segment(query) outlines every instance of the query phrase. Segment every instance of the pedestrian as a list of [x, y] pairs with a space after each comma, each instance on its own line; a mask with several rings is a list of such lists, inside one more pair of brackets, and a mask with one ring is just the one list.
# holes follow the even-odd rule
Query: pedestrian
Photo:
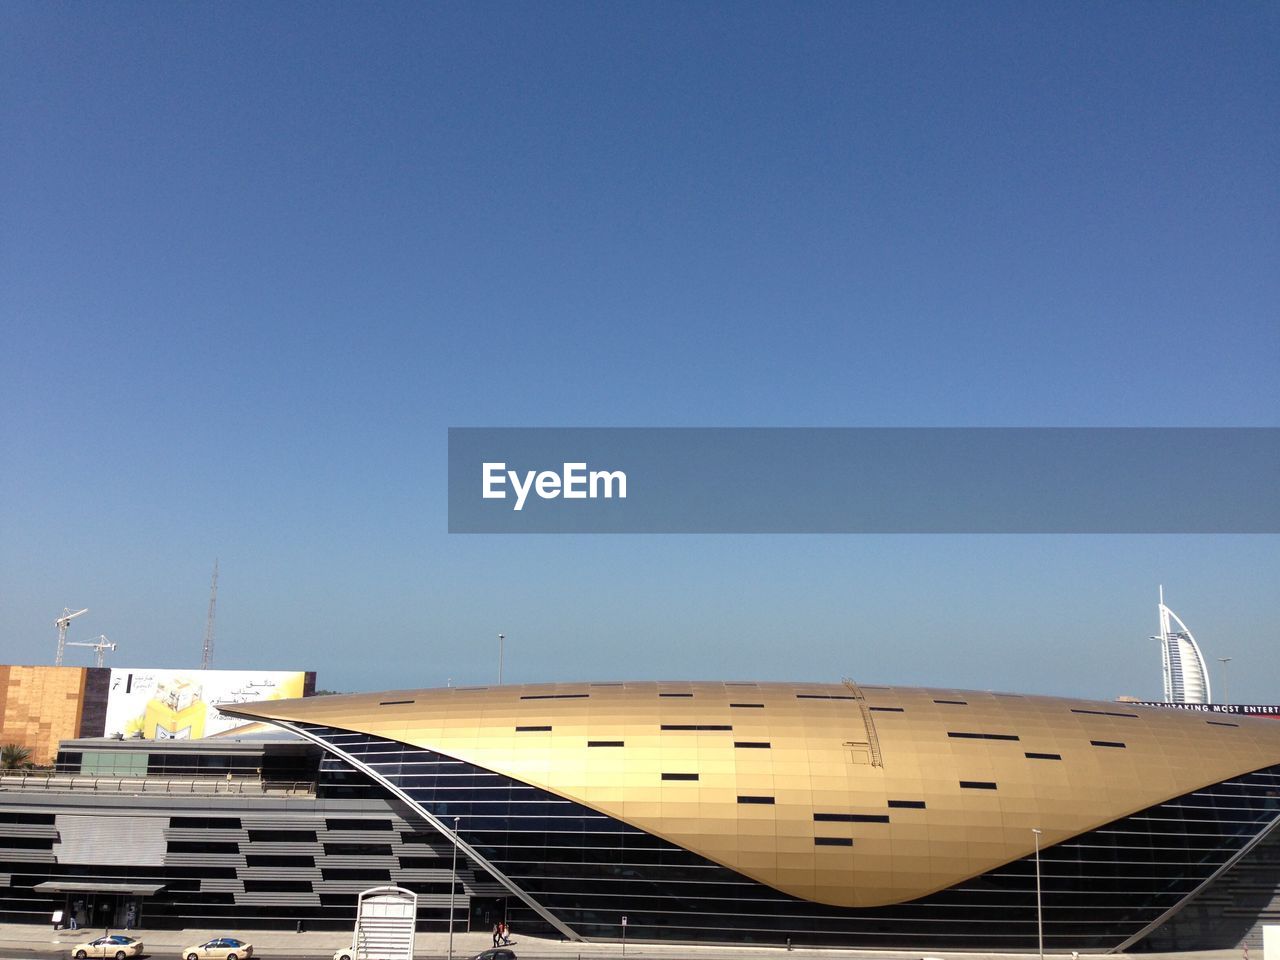
[[492, 933], [492, 943], [493, 947], [497, 947], [500, 945], [501, 935], [502, 934], [501, 925], [499, 922], [495, 922]]
[[507, 923], [504, 920], [501, 925], [502, 941], [503, 945], [511, 945], [510, 934], [510, 929]]

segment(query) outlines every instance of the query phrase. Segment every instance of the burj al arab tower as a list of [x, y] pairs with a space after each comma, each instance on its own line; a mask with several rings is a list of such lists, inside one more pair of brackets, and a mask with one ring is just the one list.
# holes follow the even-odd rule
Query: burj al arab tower
[[1160, 634], [1151, 638], [1161, 641], [1163, 669], [1163, 691], [1165, 703], [1212, 703], [1209, 677], [1204, 658], [1193, 636], [1181, 619], [1165, 604], [1161, 585], [1158, 605]]

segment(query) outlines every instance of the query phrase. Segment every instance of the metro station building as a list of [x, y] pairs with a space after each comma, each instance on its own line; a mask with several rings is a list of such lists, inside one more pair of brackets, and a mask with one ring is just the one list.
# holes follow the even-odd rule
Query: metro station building
[[628, 940], [984, 950], [1035, 950], [1040, 906], [1047, 950], [1211, 949], [1256, 942], [1280, 883], [1280, 723], [1130, 704], [951, 690], [860, 686], [838, 683], [637, 682], [456, 688], [225, 705], [222, 712], [274, 729], [270, 738], [165, 742], [80, 740], [64, 743], [54, 777], [3, 780], [0, 792], [0, 920], [47, 920], [54, 909], [80, 909], [117, 921], [131, 905], [141, 925], [349, 926], [358, 890], [390, 882], [418, 891], [420, 925], [443, 929], [452, 897], [460, 930], [504, 916], [516, 932], [593, 941]]

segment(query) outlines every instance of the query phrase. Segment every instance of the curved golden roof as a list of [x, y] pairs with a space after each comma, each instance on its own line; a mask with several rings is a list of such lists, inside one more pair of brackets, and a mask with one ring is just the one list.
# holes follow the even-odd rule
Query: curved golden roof
[[431, 689], [228, 705], [225, 712], [251, 718], [312, 723], [375, 735], [440, 752], [555, 793], [647, 831], [788, 894], [848, 908], [913, 900], [1033, 853], [1033, 828], [1042, 829], [1041, 846], [1052, 845], [1173, 797], [1280, 762], [1280, 721], [1107, 702], [954, 690], [797, 683], [626, 682]]

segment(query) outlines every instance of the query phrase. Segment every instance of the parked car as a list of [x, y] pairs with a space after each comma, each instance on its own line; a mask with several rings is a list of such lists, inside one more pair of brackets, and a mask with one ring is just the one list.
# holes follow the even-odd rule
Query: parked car
[[346, 946], [336, 951], [333, 955], [333, 960], [356, 960], [356, 952], [354, 947], [350, 946]]
[[245, 960], [253, 956], [253, 947], [250, 943], [234, 938], [214, 938], [202, 944], [185, 948], [181, 952], [182, 960]]
[[71, 949], [71, 956], [77, 960], [86, 960], [86, 958], [102, 958], [107, 957], [119, 960], [139, 956], [143, 950], [143, 941], [124, 935], [109, 935], [75, 946]]
[[474, 956], [471, 960], [516, 960], [516, 955], [514, 951], [504, 947], [487, 949]]

